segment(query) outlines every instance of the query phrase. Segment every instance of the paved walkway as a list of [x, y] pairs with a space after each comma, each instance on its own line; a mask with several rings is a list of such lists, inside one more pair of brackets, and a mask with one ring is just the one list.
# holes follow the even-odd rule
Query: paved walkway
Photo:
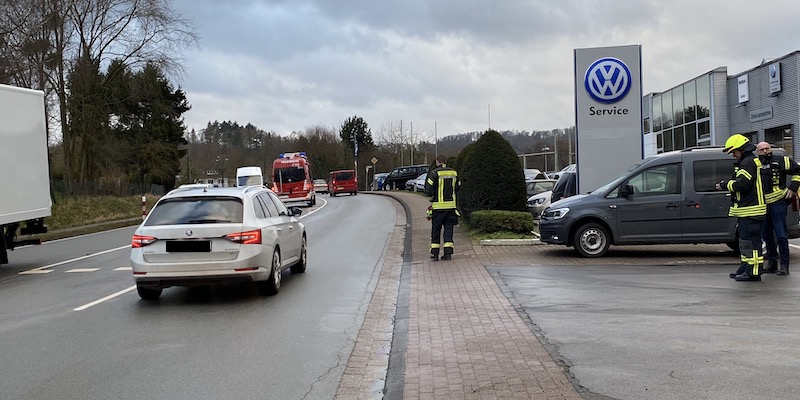
[[[424, 217], [429, 201], [417, 193], [392, 192], [388, 194], [401, 202], [410, 214], [410, 220], [399, 214], [398, 230], [406, 229], [404, 247], [410, 244], [411, 254], [398, 254], [400, 237], [393, 238], [362, 329], [358, 336], [337, 394], [340, 399], [496, 399], [578, 399], [582, 398], [568, 379], [565, 369], [556, 363], [539, 341], [529, 325], [521, 318], [493, 280], [481, 261], [485, 257], [479, 244], [473, 245], [471, 241], [458, 227], [455, 231], [453, 261], [429, 262], [430, 222]], [[388, 364], [387, 382], [380, 382], [376, 377], [384, 364]], [[393, 325], [393, 343], [388, 346], [388, 325]], [[395, 316], [387, 303], [397, 299]], [[395, 275], [399, 268], [403, 271], [400, 278]]]

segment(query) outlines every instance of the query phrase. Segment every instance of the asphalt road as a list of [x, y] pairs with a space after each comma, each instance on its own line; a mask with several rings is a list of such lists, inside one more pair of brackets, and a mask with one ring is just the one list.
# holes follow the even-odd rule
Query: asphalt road
[[788, 276], [765, 275], [762, 282], [736, 282], [727, 276], [734, 265], [557, 265], [557, 259], [549, 264], [490, 267], [490, 272], [522, 316], [530, 321], [553, 355], [566, 363], [577, 384], [597, 395], [588, 398], [646, 399], [797, 399], [800, 388], [797, 378], [800, 365], [800, 270]]
[[219, 287], [208, 293], [180, 288], [166, 289], [158, 303], [141, 301], [135, 292], [129, 268], [129, 246], [133, 227], [15, 250], [11, 255], [11, 264], [0, 267], [0, 377], [0, 399], [331, 399], [335, 392], [362, 321], [377, 278], [376, 269], [382, 265], [385, 250], [396, 216], [393, 200], [378, 196], [326, 196], [316, 207], [304, 209], [303, 219], [309, 238], [309, 265], [306, 274], [293, 275], [286, 270], [279, 295], [261, 298], [252, 287]]

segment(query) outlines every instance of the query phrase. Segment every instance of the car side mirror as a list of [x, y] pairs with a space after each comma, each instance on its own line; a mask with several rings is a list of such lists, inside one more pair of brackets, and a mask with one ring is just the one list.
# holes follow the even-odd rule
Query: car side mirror
[[621, 187], [620, 193], [621, 197], [625, 197], [626, 198], [634, 194], [634, 190], [633, 186], [629, 184], [626, 184]]
[[303, 211], [302, 210], [300, 207], [292, 206], [294, 207], [290, 207], [289, 211], [291, 216], [297, 216], [301, 215]]

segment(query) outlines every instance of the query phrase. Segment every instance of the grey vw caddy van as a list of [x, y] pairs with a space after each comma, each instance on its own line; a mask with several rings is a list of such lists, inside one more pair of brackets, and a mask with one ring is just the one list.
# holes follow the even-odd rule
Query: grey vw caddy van
[[[715, 190], [715, 183], [732, 178], [734, 159], [719, 147], [698, 147], [664, 153], [644, 159], [607, 184], [588, 194], [581, 194], [563, 199], [551, 204], [543, 213], [540, 222], [541, 242], [573, 246], [580, 255], [586, 257], [602, 257], [611, 245], [724, 243], [734, 250], [738, 249], [736, 218], [729, 217], [730, 192]], [[800, 237], [799, 213], [790, 207], [787, 217], [787, 222], [790, 239]], [[782, 149], [774, 149], [775, 155], [786, 155]]]

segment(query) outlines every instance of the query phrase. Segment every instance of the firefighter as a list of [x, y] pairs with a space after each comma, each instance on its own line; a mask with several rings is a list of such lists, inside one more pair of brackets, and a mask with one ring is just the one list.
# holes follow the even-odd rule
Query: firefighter
[[[788, 156], [778, 156], [773, 154], [771, 146], [768, 142], [761, 142], [756, 145], [757, 155], [762, 164], [762, 179], [764, 184], [765, 200], [767, 207], [767, 212], [762, 231], [762, 235], [766, 244], [765, 265], [764, 272], [785, 275], [789, 274], [789, 250], [786, 220], [788, 205], [797, 195], [797, 191], [800, 186], [800, 165], [793, 162]], [[791, 183], [787, 186], [786, 177], [791, 177]], [[778, 269], [778, 259], [780, 259], [780, 266]]]
[[[440, 154], [436, 159], [437, 167], [428, 174], [425, 182], [424, 191], [431, 201], [431, 205], [429, 209], [429, 217], [432, 223], [431, 240], [431, 261], [438, 261], [441, 247], [443, 249], [442, 260], [450, 260], [454, 251], [453, 238], [453, 230], [458, 221], [459, 214], [457, 207], [456, 194], [460, 188], [460, 184], [456, 171], [446, 166], [446, 157]], [[441, 242], [442, 235], [444, 242], [442, 246]]]
[[738, 221], [739, 248], [741, 256], [741, 265], [735, 273], [731, 273], [730, 277], [738, 281], [761, 281], [760, 266], [763, 262], [761, 232], [762, 226], [766, 213], [766, 206], [761, 176], [761, 162], [753, 153], [755, 146], [744, 136], [740, 134], [734, 134], [726, 140], [723, 151], [730, 154], [735, 158], [733, 180], [724, 180], [716, 185], [717, 191], [726, 189], [731, 192], [731, 204], [728, 215], [737, 217]]

